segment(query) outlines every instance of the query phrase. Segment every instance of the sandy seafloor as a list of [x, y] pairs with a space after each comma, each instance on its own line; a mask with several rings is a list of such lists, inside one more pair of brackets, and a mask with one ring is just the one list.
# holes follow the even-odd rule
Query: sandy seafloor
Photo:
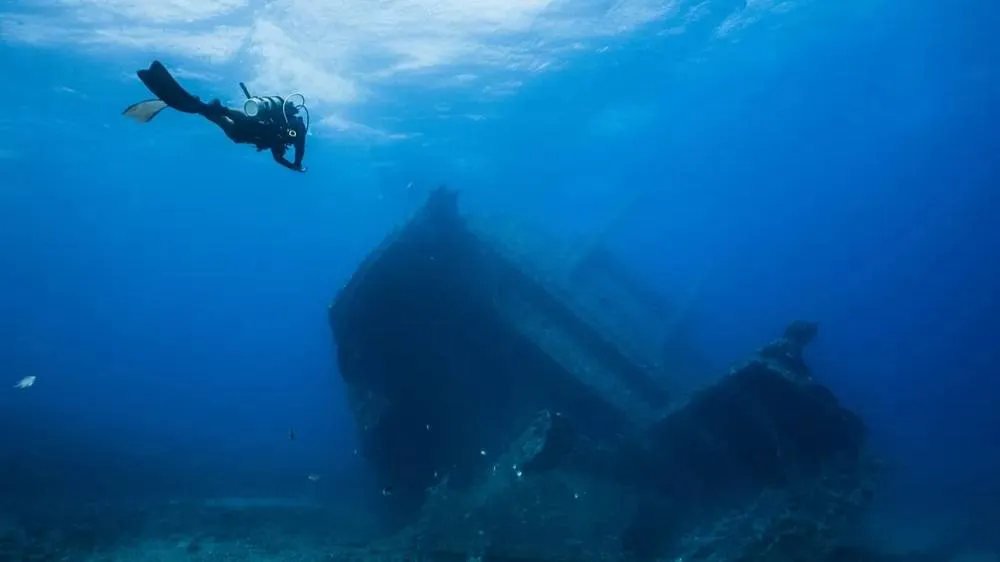
[[[350, 502], [290, 497], [222, 497], [207, 499], [170, 499], [159, 501], [73, 503], [68, 501], [33, 502], [30, 509], [18, 505], [18, 518], [8, 515], [15, 511], [0, 508], [0, 562], [316, 562], [336, 560], [340, 562], [412, 562], [418, 558], [407, 549], [394, 546], [395, 540], [379, 540], [385, 533], [374, 518]], [[961, 522], [945, 514], [881, 513], [873, 515], [867, 523], [869, 539], [881, 545], [886, 552], [901, 555], [929, 550], [954, 538]], [[954, 551], [948, 562], [1000, 562], [1000, 553], [972, 547]]]

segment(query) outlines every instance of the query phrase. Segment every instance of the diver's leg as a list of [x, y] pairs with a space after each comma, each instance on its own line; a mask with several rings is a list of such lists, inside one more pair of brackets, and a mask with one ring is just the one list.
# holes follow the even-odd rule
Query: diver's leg
[[218, 114], [213, 112], [214, 113], [203, 113], [204, 117], [221, 128], [228, 138], [238, 143], [242, 141], [241, 137], [238, 132], [239, 128], [236, 122], [225, 115]]
[[199, 113], [204, 109], [205, 105], [201, 100], [187, 92], [174, 78], [164, 66], [158, 61], [153, 61], [149, 68], [137, 71], [138, 77], [156, 97], [174, 109], [186, 113]]
[[253, 120], [240, 111], [234, 110], [221, 105], [216, 101], [206, 105], [209, 109], [202, 113], [204, 117], [219, 126], [230, 139], [237, 143], [249, 143], [253, 142]]
[[217, 98], [204, 105], [201, 113], [207, 116], [210, 114], [215, 115], [228, 117], [231, 121], [236, 121], [247, 118], [243, 112], [229, 108], [222, 104], [220, 100]]
[[225, 118], [234, 123], [241, 124], [246, 122], [249, 118], [241, 111], [232, 109], [223, 105], [218, 99], [215, 99], [205, 105], [201, 114], [207, 117], [214, 118]]

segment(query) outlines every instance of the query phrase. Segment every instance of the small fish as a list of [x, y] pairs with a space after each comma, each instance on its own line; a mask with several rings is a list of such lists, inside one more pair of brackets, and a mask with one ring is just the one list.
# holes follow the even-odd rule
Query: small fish
[[382, 489], [381, 494], [386, 497], [391, 496], [393, 493], [393, 487], [391, 486], [386, 486], [386, 487]]
[[36, 380], [36, 376], [28, 376], [21, 379], [16, 385], [15, 383], [14, 388], [21, 389], [25, 389], [30, 387], [34, 384]]
[[295, 441], [296, 439], [296, 435], [294, 429], [290, 429], [288, 433], [288, 437], [290, 441]]
[[307, 478], [311, 481], [315, 482], [319, 480], [321, 477], [319, 474], [311, 473], [307, 475]]

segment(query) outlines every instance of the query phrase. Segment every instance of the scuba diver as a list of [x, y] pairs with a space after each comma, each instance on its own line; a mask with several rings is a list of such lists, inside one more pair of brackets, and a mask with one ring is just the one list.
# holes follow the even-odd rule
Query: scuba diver
[[[143, 101], [129, 106], [122, 114], [143, 123], [149, 122], [167, 106], [180, 112], [200, 115], [219, 126], [232, 141], [239, 144], [254, 144], [259, 152], [269, 148], [276, 162], [289, 169], [300, 172], [307, 171], [302, 165], [309, 122], [309, 114], [303, 95], [296, 93], [284, 98], [276, 96], [252, 97], [243, 82], [238, 83], [246, 97], [243, 112], [226, 107], [217, 99], [207, 103], [187, 92], [159, 61], [153, 61], [149, 68], [137, 72], [138, 77], [157, 98]], [[285, 156], [289, 145], [294, 146], [294, 160], [290, 162]], [[293, 102], [294, 97], [301, 99], [300, 103]]]

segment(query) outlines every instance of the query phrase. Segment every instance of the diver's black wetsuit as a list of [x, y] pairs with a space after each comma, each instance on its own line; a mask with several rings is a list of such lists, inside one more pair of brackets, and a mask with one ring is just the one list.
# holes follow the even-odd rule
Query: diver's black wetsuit
[[[149, 68], [136, 72], [140, 79], [155, 96], [169, 107], [182, 112], [201, 115], [219, 126], [230, 139], [237, 143], [255, 145], [259, 152], [268, 148], [278, 163], [292, 170], [305, 171], [302, 165], [305, 149], [307, 126], [294, 107], [284, 99], [274, 98], [277, 102], [257, 116], [251, 117], [240, 111], [223, 106], [217, 99], [210, 103], [205, 103], [182, 88], [159, 61], [153, 61]], [[292, 163], [284, 157], [289, 145], [294, 147], [295, 154]]]
[[[237, 143], [255, 145], [259, 152], [269, 148], [275, 161], [287, 168], [297, 171], [302, 171], [302, 161], [305, 150], [306, 127], [304, 121], [298, 115], [289, 115], [287, 123], [281, 107], [273, 108], [269, 113], [253, 117], [248, 116], [243, 112], [226, 107], [216, 101], [205, 105], [204, 111], [199, 113], [219, 126], [230, 139]], [[294, 159], [291, 163], [285, 156], [288, 145], [294, 146]]]

